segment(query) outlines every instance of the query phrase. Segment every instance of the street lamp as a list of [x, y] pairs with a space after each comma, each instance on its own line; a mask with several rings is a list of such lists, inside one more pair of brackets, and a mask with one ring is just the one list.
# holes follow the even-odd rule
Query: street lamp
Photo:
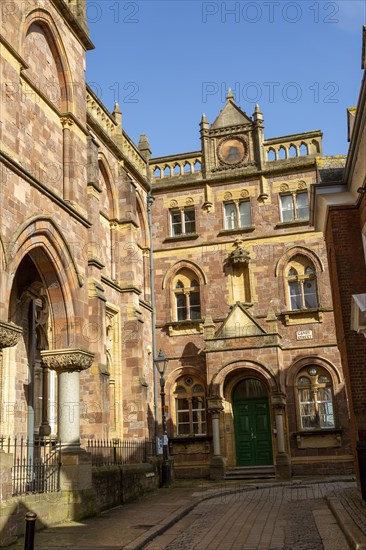
[[171, 476], [169, 460], [168, 438], [167, 433], [167, 429], [165, 409], [165, 379], [164, 377], [168, 363], [168, 360], [161, 348], [158, 355], [154, 361], [155, 366], [160, 375], [161, 400], [162, 416], [163, 447], [162, 477], [162, 487], [169, 487], [171, 480]]

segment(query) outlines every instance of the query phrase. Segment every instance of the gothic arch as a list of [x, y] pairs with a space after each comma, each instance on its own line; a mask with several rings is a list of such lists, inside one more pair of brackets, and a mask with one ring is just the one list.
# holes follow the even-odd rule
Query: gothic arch
[[98, 158], [98, 165], [99, 169], [104, 181], [109, 205], [108, 210], [109, 220], [116, 219], [118, 218], [118, 206], [117, 191], [114, 184], [114, 180], [108, 161], [103, 153], [99, 153]]
[[51, 14], [46, 10], [42, 8], [36, 8], [27, 14], [24, 19], [23, 27], [23, 31], [20, 35], [19, 51], [21, 51], [24, 59], [28, 58], [25, 45], [27, 35], [32, 25], [37, 25], [42, 28], [45, 37], [49, 46], [57, 68], [58, 78], [61, 94], [61, 112], [74, 112], [74, 102], [72, 86], [73, 80], [65, 48], [56, 24]]
[[[12, 257], [9, 263], [9, 270], [12, 275], [9, 279], [6, 304], [10, 304], [10, 300], [13, 280], [23, 259], [27, 256], [31, 259], [41, 277], [47, 292], [49, 303], [53, 306], [51, 311], [52, 321], [58, 332], [55, 337], [55, 346], [62, 347], [69, 345], [74, 334], [71, 324], [76, 317], [83, 319], [83, 313], [73, 290], [82, 286], [83, 282], [68, 244], [55, 222], [45, 216], [36, 216], [20, 226], [14, 235], [12, 250]], [[10, 318], [13, 312], [9, 311]]]
[[187, 260], [181, 260], [172, 266], [166, 273], [163, 279], [162, 286], [162, 290], [170, 287], [171, 282], [179, 271], [184, 268], [188, 269], [194, 272], [198, 276], [199, 280], [200, 288], [208, 283], [207, 277], [205, 273], [201, 267], [197, 263]]
[[284, 275], [285, 269], [288, 263], [294, 256], [299, 255], [304, 256], [309, 258], [314, 265], [318, 273], [324, 272], [324, 265], [316, 253], [315, 253], [310, 249], [306, 247], [300, 246], [292, 246], [284, 253], [278, 261], [275, 268], [275, 277], [283, 277]]
[[2, 237], [0, 233], [0, 271], [7, 269], [6, 268], [7, 262], [5, 246]]

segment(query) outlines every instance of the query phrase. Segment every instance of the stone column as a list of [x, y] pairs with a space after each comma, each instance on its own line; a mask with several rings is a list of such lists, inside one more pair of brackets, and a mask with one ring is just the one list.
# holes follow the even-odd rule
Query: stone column
[[285, 425], [286, 403], [286, 398], [285, 394], [279, 392], [271, 395], [271, 403], [274, 408], [275, 416], [275, 421], [277, 437], [277, 452], [275, 458], [275, 467], [276, 477], [280, 479], [291, 479], [291, 470], [290, 457], [286, 451], [285, 432]]
[[[42, 361], [44, 367], [56, 371], [58, 378], [58, 435], [61, 441], [62, 457], [61, 480], [61, 489], [80, 495], [80, 491], [88, 491], [92, 488], [91, 465], [91, 456], [80, 447], [80, 371], [88, 369], [92, 363], [94, 354], [82, 349], [41, 350]], [[80, 500], [76, 495], [75, 507], [81, 505]], [[94, 499], [92, 492], [87, 498]]]
[[223, 457], [221, 456], [220, 441], [220, 414], [224, 409], [222, 402], [222, 397], [217, 396], [207, 398], [207, 404], [208, 410], [211, 414], [212, 420], [213, 448], [213, 454], [210, 465], [210, 479], [216, 480], [224, 478], [225, 472], [225, 463]]
[[[3, 381], [4, 377], [3, 370], [3, 359], [2, 350], [7, 347], [12, 347], [16, 345], [19, 340], [22, 333], [22, 328], [12, 323], [0, 321], [0, 435], [2, 432], [2, 408], [4, 400], [3, 399]], [[3, 439], [0, 439], [0, 501], [5, 501], [12, 497], [12, 475], [11, 471], [13, 464], [13, 453], [5, 453], [3, 446]]]
[[[2, 416], [2, 405], [4, 401], [3, 396], [3, 382], [4, 378], [3, 367], [3, 354], [2, 349], [15, 346], [19, 340], [22, 333], [22, 328], [12, 323], [0, 321], [0, 426], [1, 428]], [[0, 433], [2, 433], [1, 429]]]
[[41, 351], [42, 360], [44, 368], [55, 370], [58, 376], [58, 435], [64, 450], [78, 450], [80, 447], [80, 371], [88, 369], [91, 365], [95, 354], [81, 349], [62, 349], [60, 350], [47, 350]]
[[73, 126], [74, 122], [70, 116], [62, 116], [60, 120], [63, 130], [63, 196], [64, 200], [72, 200], [71, 193], [70, 174], [72, 169], [71, 164], [73, 156], [73, 153], [71, 145], [71, 132], [70, 128]]

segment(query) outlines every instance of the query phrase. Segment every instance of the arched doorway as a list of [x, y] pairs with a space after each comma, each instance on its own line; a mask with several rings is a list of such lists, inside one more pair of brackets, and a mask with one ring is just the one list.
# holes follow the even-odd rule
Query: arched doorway
[[269, 407], [268, 394], [267, 389], [263, 382], [254, 378], [246, 378], [238, 383], [234, 388], [232, 396], [236, 449], [236, 466], [250, 466], [269, 465], [273, 464], [272, 441]]

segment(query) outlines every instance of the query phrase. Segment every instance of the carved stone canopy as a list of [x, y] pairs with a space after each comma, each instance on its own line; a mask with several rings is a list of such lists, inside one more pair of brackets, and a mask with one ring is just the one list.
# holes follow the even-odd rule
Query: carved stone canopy
[[11, 347], [16, 345], [22, 333], [22, 328], [18, 326], [13, 323], [11, 323], [0, 321], [0, 350], [7, 347]]
[[69, 372], [86, 370], [91, 366], [94, 358], [94, 354], [82, 349], [77, 348], [75, 349], [43, 350], [41, 352], [43, 366], [52, 370], [56, 370], [58, 372]]
[[229, 255], [226, 260], [228, 263], [233, 264], [246, 264], [246, 265], [250, 262], [250, 258], [249, 254], [246, 249], [242, 246], [243, 242], [241, 239], [236, 239], [233, 245], [235, 248]]

